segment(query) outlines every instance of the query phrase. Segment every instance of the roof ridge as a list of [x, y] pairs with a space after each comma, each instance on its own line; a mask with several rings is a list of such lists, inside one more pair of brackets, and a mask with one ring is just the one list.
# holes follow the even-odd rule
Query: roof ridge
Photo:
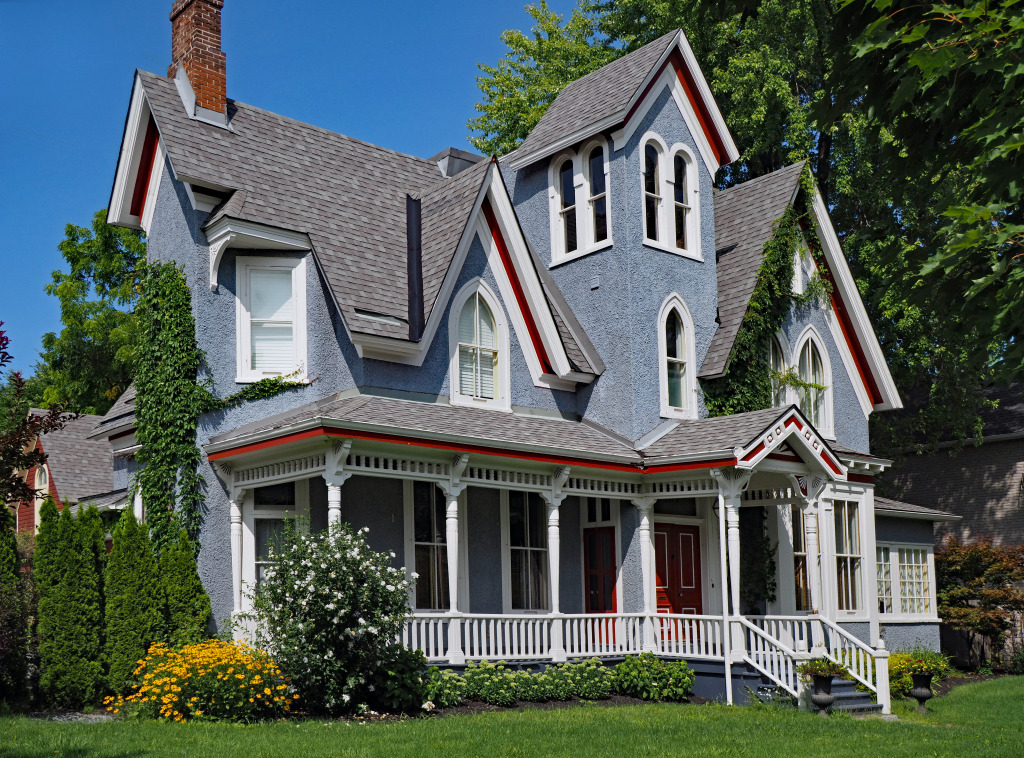
[[737, 189], [748, 188], [755, 185], [759, 185], [771, 178], [778, 179], [781, 174], [799, 167], [803, 167], [807, 163], [807, 159], [801, 159], [801, 160], [783, 167], [777, 169], [766, 174], [763, 174], [719, 191], [721, 195]]

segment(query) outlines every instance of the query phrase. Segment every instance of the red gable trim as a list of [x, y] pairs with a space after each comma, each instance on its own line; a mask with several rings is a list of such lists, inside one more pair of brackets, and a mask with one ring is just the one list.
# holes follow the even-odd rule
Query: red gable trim
[[483, 212], [493, 239], [498, 250], [500, 258], [513, 290], [519, 309], [523, 316], [531, 341], [545, 373], [554, 374], [552, 367], [539, 333], [538, 329], [521, 283], [517, 274], [498, 222], [488, 199], [485, 198], [482, 207]]
[[720, 166], [724, 166], [731, 163], [725, 143], [715, 126], [713, 119], [698, 91], [696, 83], [677, 46], [652, 78], [627, 114], [623, 122], [627, 124], [636, 111], [655, 85], [664, 70], [671, 64], [703, 131]]
[[133, 193], [129, 214], [141, 218], [145, 208], [146, 196], [155, 160], [156, 151], [159, 135], [154, 118], [150, 117], [141, 153], [139, 168]]
[[218, 460], [316, 437], [336, 437], [384, 442], [460, 452], [499, 456], [554, 464], [586, 467], [632, 473], [664, 473], [676, 471], [693, 470], [732, 466], [737, 462], [735, 458], [719, 459], [673, 464], [656, 465], [645, 469], [635, 465], [596, 461], [573, 457], [534, 453], [468, 444], [458, 444], [393, 434], [320, 427], [313, 429], [288, 434], [272, 439], [212, 453], [207, 456], [210, 461]]
[[847, 477], [848, 481], [860, 483], [874, 484], [874, 476], [868, 475], [849, 473]]

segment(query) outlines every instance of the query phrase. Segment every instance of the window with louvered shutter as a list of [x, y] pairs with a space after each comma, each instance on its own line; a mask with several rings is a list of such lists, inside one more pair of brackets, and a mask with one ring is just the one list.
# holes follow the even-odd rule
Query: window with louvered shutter
[[459, 375], [458, 379], [459, 393], [464, 396], [485, 399], [494, 399], [496, 395], [496, 373], [498, 358], [495, 318], [484, 301], [478, 293], [471, 296], [466, 302], [459, 316], [458, 333], [458, 361]]

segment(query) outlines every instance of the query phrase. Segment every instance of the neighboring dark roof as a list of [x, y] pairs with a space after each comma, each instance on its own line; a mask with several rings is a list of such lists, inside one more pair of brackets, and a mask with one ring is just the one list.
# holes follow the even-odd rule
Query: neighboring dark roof
[[103, 510], [116, 505], [121, 505], [127, 502], [129, 494], [129, 490], [125, 488], [109, 492], [85, 495], [80, 500], [81, 503], [89, 505], [95, 505], [98, 509]]
[[96, 417], [99, 421], [88, 435], [92, 439], [102, 436], [108, 430], [127, 424], [134, 425], [135, 419], [134, 412], [136, 391], [133, 383], [118, 398], [113, 405], [103, 417]]
[[624, 108], [644, 82], [670, 45], [678, 37], [678, 30], [673, 30], [633, 52], [621, 57], [567, 85], [559, 94], [517, 150], [517, 154], [529, 155], [563, 138], [613, 115]]
[[676, 427], [643, 450], [646, 455], [652, 457], [676, 456], [715, 451], [731, 451], [737, 446], [746, 446], [788, 409], [771, 408], [762, 410], [720, 417], [680, 421]]
[[937, 521], [947, 521], [958, 520], [962, 517], [946, 512], [877, 496], [874, 499], [875, 511], [889, 514], [902, 515], [906, 517], [918, 518]]
[[335, 396], [302, 407], [292, 412], [244, 426], [211, 439], [213, 444], [320, 419], [387, 427], [389, 432], [398, 435], [410, 434], [447, 435], [459, 436], [461, 443], [495, 447], [506, 445], [536, 446], [540, 442], [569, 456], [597, 455], [625, 458], [627, 463], [641, 460], [635, 451], [612, 436], [590, 425], [556, 418], [528, 416], [471, 408], [368, 395], [358, 395], [339, 398]]
[[984, 425], [983, 430], [985, 437], [1000, 435], [1024, 433], [1024, 384], [1016, 383], [1006, 387], [990, 387], [982, 393], [987, 400], [995, 400], [999, 403], [997, 408], [984, 410], [980, 413]]
[[718, 281], [718, 311], [720, 323], [713, 337], [699, 374], [700, 378], [716, 378], [726, 371], [731, 351], [755, 286], [763, 255], [763, 246], [774, 235], [775, 225], [793, 199], [805, 163], [801, 162], [717, 193], [714, 197], [715, 237]]
[[[399, 153], [237, 102], [229, 101], [230, 130], [188, 118], [173, 81], [151, 73], [138, 72], [176, 175], [235, 190], [206, 220], [205, 228], [225, 217], [308, 233], [317, 261], [351, 331], [408, 340], [408, 300], [406, 226], [406, 194], [421, 199], [425, 318], [429, 318], [492, 161], [484, 160], [450, 178], [443, 177], [437, 162]], [[589, 343], [580, 329], [559, 331], [568, 354], [587, 352]], [[553, 281], [548, 278], [549, 300], [565, 302]], [[392, 317], [387, 320], [361, 317], [356, 310]]]
[[113, 485], [113, 466], [110, 445], [106, 440], [90, 439], [90, 434], [102, 417], [95, 415], [82, 415], [68, 423], [61, 429], [40, 435], [40, 443], [47, 456], [47, 463], [52, 481], [62, 502], [78, 502], [82, 496], [92, 493], [109, 491]]

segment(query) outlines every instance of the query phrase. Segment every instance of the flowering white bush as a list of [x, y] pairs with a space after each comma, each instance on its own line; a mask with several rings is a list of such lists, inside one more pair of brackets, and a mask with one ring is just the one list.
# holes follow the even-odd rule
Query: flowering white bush
[[[365, 529], [354, 532], [346, 525], [337, 525], [315, 534], [299, 534], [289, 529], [266, 571], [253, 600], [257, 634], [263, 647], [273, 651], [274, 658], [300, 694], [300, 702], [311, 711], [334, 715], [385, 699], [380, 686], [380, 669], [392, 669], [395, 658], [409, 657], [396, 642], [409, 612], [407, 584], [404, 571], [391, 566], [392, 554], [377, 553], [369, 548], [363, 536]], [[419, 667], [407, 666], [413, 672]]]

